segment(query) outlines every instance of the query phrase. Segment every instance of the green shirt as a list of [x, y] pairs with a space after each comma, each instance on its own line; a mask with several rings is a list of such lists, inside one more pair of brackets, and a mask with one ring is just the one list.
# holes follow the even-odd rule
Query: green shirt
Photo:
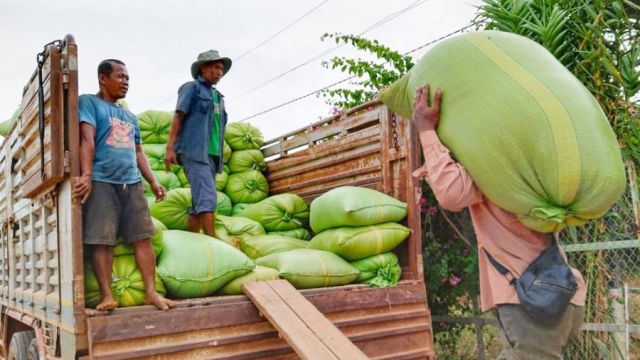
[[220, 127], [221, 115], [220, 98], [217, 90], [213, 89], [211, 92], [213, 104], [212, 127], [212, 131], [209, 144], [209, 156], [221, 156], [220, 151]]

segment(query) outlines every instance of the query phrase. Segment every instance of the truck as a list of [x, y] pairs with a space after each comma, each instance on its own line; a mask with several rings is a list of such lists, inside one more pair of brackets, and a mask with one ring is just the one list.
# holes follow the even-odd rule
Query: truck
[[[292, 359], [301, 357], [277, 328], [268, 319], [247, 296], [216, 296], [178, 301], [176, 307], [168, 311], [160, 311], [151, 306], [140, 306], [104, 311], [86, 308], [84, 296], [84, 262], [86, 258], [82, 238], [82, 204], [72, 196], [72, 183], [79, 176], [78, 47], [72, 35], [46, 45], [38, 57], [37, 67], [24, 88], [20, 116], [2, 144], [0, 156], [0, 345], [5, 359]], [[370, 359], [435, 359], [431, 319], [424, 280], [421, 248], [420, 183], [410, 175], [419, 165], [419, 142], [410, 121], [396, 116], [380, 102], [373, 101], [267, 141], [262, 149], [267, 161], [267, 175], [272, 195], [286, 192], [298, 194], [308, 202], [328, 190], [345, 185], [370, 187], [408, 203], [408, 216], [404, 222], [411, 230], [411, 236], [396, 250], [402, 269], [402, 277], [396, 287], [374, 288], [367, 285], [356, 285], [300, 290], [300, 294]]]

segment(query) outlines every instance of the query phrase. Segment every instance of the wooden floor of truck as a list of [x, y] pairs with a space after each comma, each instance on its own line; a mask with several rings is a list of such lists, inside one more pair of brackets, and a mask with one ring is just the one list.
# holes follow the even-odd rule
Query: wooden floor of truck
[[244, 292], [253, 302], [262, 314], [278, 331], [280, 336], [286, 340], [301, 359], [318, 360], [343, 359], [356, 360], [369, 358], [361, 351], [330, 321], [286, 280], [274, 280], [272, 281], [250, 282], [243, 285]]

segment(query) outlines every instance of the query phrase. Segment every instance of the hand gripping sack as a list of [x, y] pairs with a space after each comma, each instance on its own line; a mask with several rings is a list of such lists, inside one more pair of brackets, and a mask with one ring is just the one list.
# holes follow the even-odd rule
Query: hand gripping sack
[[261, 223], [267, 231], [276, 231], [291, 230], [303, 227], [308, 222], [309, 214], [308, 207], [305, 201], [300, 196], [293, 194], [279, 194], [267, 198], [257, 203], [248, 206], [237, 215], [242, 216], [252, 219]]
[[178, 298], [191, 298], [202, 297], [210, 295], [230, 281], [253, 270], [256, 264], [239, 250], [224, 242], [202, 234], [173, 230], [164, 231], [164, 249], [158, 260], [157, 272], [170, 294]]
[[277, 269], [280, 278], [288, 280], [295, 288], [300, 289], [314, 288], [343, 285], [349, 284], [358, 277], [359, 271], [337, 255], [326, 251], [310, 249], [295, 249], [284, 252], [277, 253], [265, 256], [256, 260], [257, 265], [269, 267]]
[[310, 224], [313, 231], [317, 233], [327, 229], [345, 226], [363, 226], [391, 222], [398, 222], [405, 218], [407, 211], [406, 204], [392, 197], [372, 189], [362, 187], [344, 186], [329, 191], [313, 200], [310, 207]]
[[442, 142], [465, 168], [481, 192], [490, 200], [502, 208], [515, 214], [527, 227], [542, 232], [558, 231], [567, 226], [580, 226], [590, 219], [600, 217], [618, 200], [625, 188], [625, 174], [618, 143], [609, 123], [596, 100], [576, 78], [542, 46], [522, 36], [500, 32], [477, 32], [462, 35], [443, 41], [433, 48], [400, 80], [382, 92], [381, 100], [395, 112], [410, 119], [416, 89], [428, 82], [433, 90], [440, 87], [443, 93], [438, 134]]

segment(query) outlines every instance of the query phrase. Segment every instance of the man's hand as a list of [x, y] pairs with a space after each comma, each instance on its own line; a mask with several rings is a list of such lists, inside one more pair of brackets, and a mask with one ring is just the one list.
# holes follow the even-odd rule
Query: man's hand
[[156, 201], [160, 201], [164, 200], [166, 193], [166, 192], [163, 186], [161, 185], [156, 181], [152, 184], [151, 185], [151, 189], [154, 195], [155, 195]]
[[428, 102], [430, 90], [429, 83], [427, 85], [417, 90], [413, 106], [413, 120], [414, 124], [417, 128], [419, 133], [430, 130], [436, 130], [438, 125], [440, 115], [441, 93], [440, 89], [436, 90], [433, 101], [432, 106], [429, 106]]
[[75, 179], [72, 192], [74, 197], [79, 198], [83, 205], [91, 193], [92, 187], [92, 180], [90, 175], [85, 174]]
[[173, 164], [178, 164], [176, 154], [172, 145], [167, 145], [165, 155], [165, 169], [166, 171], [170, 171], [172, 163]]

